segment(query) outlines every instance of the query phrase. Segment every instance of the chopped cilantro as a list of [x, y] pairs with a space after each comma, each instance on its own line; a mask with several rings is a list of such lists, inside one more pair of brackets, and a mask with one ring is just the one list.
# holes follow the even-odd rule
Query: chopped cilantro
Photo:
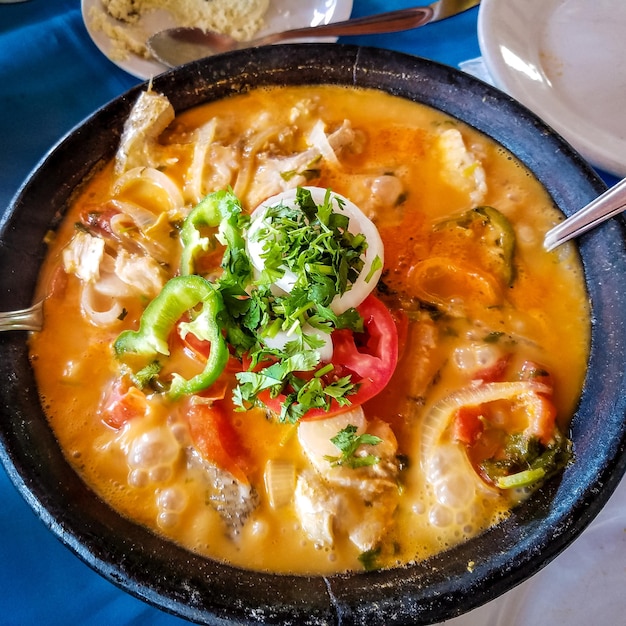
[[378, 255], [374, 258], [370, 270], [367, 275], [365, 279], [366, 282], [369, 282], [376, 271], [377, 271], [383, 267], [382, 261]]
[[361, 563], [366, 571], [371, 571], [375, 570], [379, 568], [378, 561], [381, 551], [379, 547], [374, 549], [368, 550], [362, 553], [358, 557], [358, 559]]
[[156, 359], [135, 373], [130, 373], [131, 380], [139, 389], [143, 389], [153, 383], [158, 377], [158, 375], [162, 368], [162, 366]]
[[[340, 329], [363, 332], [363, 319], [353, 307], [338, 315], [329, 307], [333, 299], [349, 290], [363, 269], [367, 241], [362, 234], [353, 234], [348, 229], [349, 217], [336, 209], [344, 202], [328, 190], [322, 203], [317, 205], [308, 189], [298, 188], [294, 207], [281, 203], [268, 207], [257, 230], [252, 232], [250, 218], [243, 213], [241, 203], [230, 190], [206, 197], [190, 214], [191, 224], [183, 224], [181, 231], [187, 233], [192, 260], [204, 249], [212, 249], [211, 236], [224, 246], [221, 276], [213, 282], [225, 303], [218, 320], [234, 355], [246, 360], [247, 370], [237, 374], [238, 385], [233, 394], [235, 404], [242, 409], [264, 405], [258, 395], [269, 393], [272, 398], [285, 396], [279, 420], [294, 423], [311, 408], [329, 409], [332, 401], [342, 406], [350, 405], [350, 398], [358, 389], [349, 376], [334, 375], [328, 364], [321, 364], [317, 350], [325, 344], [319, 336]], [[252, 264], [245, 246], [246, 237], [262, 243], [263, 270], [259, 276], [252, 276]], [[288, 293], [276, 292], [274, 285], [287, 271], [295, 275], [295, 283]], [[268, 341], [281, 333], [290, 339], [281, 349], [268, 347]], [[376, 271], [381, 263], [379, 258], [370, 273]], [[206, 222], [212, 229], [200, 231]]]
[[296, 199], [298, 207], [288, 206], [281, 203], [267, 208], [263, 220], [263, 225], [255, 234], [256, 239], [263, 242], [262, 256], [265, 265], [262, 282], [271, 283], [282, 277], [287, 270], [295, 274], [295, 287], [303, 291], [307, 300], [322, 306], [328, 306], [335, 296], [344, 294], [356, 280], [364, 265], [363, 255], [367, 247], [366, 238], [361, 234], [353, 234], [348, 229], [349, 219], [346, 215], [334, 211], [332, 198], [341, 206], [341, 201], [328, 191], [322, 204], [317, 205], [308, 189], [298, 188]]
[[547, 445], [542, 444], [536, 437], [530, 437], [522, 433], [508, 435], [501, 459], [487, 459], [481, 463], [480, 468], [489, 479], [500, 488], [512, 488], [524, 486], [536, 487], [544, 480], [548, 479], [568, 464], [572, 457], [572, 445], [570, 440], [557, 429], [552, 442]]
[[370, 445], [375, 446], [382, 442], [382, 438], [366, 433], [357, 436], [357, 427], [354, 425], [348, 425], [330, 440], [341, 451], [341, 456], [335, 457], [326, 455], [325, 459], [330, 462], [333, 467], [338, 466], [344, 466], [355, 469], [356, 468], [374, 465], [379, 462], [380, 458], [372, 454], [367, 454], [362, 456], [356, 455], [358, 448], [362, 445]]

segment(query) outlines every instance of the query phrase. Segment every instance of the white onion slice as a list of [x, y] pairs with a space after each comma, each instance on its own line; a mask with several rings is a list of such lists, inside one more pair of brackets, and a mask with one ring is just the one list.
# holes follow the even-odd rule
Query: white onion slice
[[[348, 291], [335, 297], [330, 306], [334, 312], [340, 314], [352, 307], [357, 307], [374, 289], [380, 277], [384, 260], [384, 247], [376, 227], [354, 203], [339, 194], [332, 193], [334, 211], [349, 216], [348, 231], [354, 234], [362, 233], [366, 238], [368, 244], [364, 256], [364, 266], [359, 276]], [[292, 189], [267, 199], [255, 209], [251, 216], [252, 220], [247, 239], [248, 254], [255, 269], [260, 272], [264, 270], [263, 251], [263, 242], [256, 241], [256, 234], [264, 226], [263, 219], [269, 207], [282, 203], [297, 208], [296, 199], [297, 189]], [[292, 272], [286, 271], [283, 277], [274, 284], [289, 294], [296, 280]], [[319, 187], [306, 187], [311, 193], [313, 200], [319, 205], [323, 204], [327, 190]], [[372, 272], [372, 265], [378, 256], [381, 267]], [[341, 207], [337, 199], [343, 203]]]
[[469, 510], [473, 501], [473, 496], [477, 493], [497, 495], [497, 490], [487, 484], [477, 475], [468, 458], [462, 445], [448, 441], [442, 441], [442, 437], [457, 410], [466, 405], [472, 406], [497, 401], [522, 397], [526, 394], [546, 392], [548, 388], [540, 383], [524, 381], [485, 384], [463, 388], [437, 402], [426, 415], [422, 423], [421, 436], [421, 465], [426, 479], [431, 486], [439, 503], [457, 510]]
[[[93, 283], [84, 283], [81, 292], [81, 308], [83, 313], [92, 324], [101, 327], [108, 327], [118, 322], [123, 311], [122, 307], [118, 300], [113, 298], [104, 298], [96, 293]], [[108, 306], [101, 308], [95, 304], [104, 300], [108, 300]]]
[[289, 503], [293, 500], [296, 486], [296, 468], [292, 462], [273, 459], [267, 461], [264, 472], [264, 480], [270, 504], [273, 509], [277, 509]]
[[121, 212], [111, 217], [111, 229], [119, 235], [119, 231], [124, 229], [123, 225], [118, 227], [117, 222], [129, 219], [143, 232], [155, 224], [158, 216], [151, 211], [133, 202], [116, 200], [112, 200], [111, 204]]
[[170, 205], [170, 209], [178, 209], [184, 206], [185, 202], [181, 191], [176, 183], [168, 176], [163, 172], [151, 167], [143, 167], [139, 166], [129, 170], [117, 179], [113, 186], [113, 191], [117, 196], [128, 186], [137, 182], [142, 181], [155, 186], [159, 188], [166, 193]]
[[513, 382], [498, 382], [466, 387], [459, 390], [444, 398], [435, 404], [426, 415], [422, 423], [421, 449], [422, 457], [426, 458], [434, 454], [443, 434], [450, 423], [456, 411], [465, 405], [474, 406], [501, 400], [508, 400], [522, 396], [528, 393], [544, 393], [548, 391], [548, 387], [540, 383], [525, 381], [517, 381]]
[[196, 204], [202, 199], [203, 195], [202, 189], [204, 170], [207, 159], [207, 155], [209, 148], [215, 137], [218, 119], [214, 117], [196, 131], [196, 140], [194, 146], [192, 161], [187, 175], [188, 181], [186, 185], [186, 190], [191, 197], [192, 202]]

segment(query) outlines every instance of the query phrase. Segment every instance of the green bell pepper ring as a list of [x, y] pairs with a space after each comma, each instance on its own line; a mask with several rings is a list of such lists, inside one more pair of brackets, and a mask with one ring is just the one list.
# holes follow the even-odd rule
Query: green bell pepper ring
[[516, 236], [512, 225], [505, 215], [493, 207], [485, 205], [471, 209], [456, 217], [442, 221], [435, 226], [435, 230], [458, 227], [467, 229], [474, 228], [480, 235], [480, 241], [485, 259], [493, 272], [501, 279], [504, 285], [509, 286], [513, 283], [515, 276], [514, 258], [516, 242]]
[[513, 260], [515, 251], [516, 239], [515, 232], [511, 223], [506, 216], [496, 209], [486, 205], [478, 207], [473, 210], [475, 214], [484, 218], [485, 231], [484, 240], [495, 258], [500, 260], [500, 272], [505, 284], [509, 287], [512, 283], [515, 275]]
[[[188, 215], [183, 224], [180, 235], [183, 248], [180, 263], [180, 275], [195, 274], [195, 258], [202, 252], [206, 252], [215, 246], [214, 239], [224, 245], [228, 246], [222, 265], [232, 275], [248, 276], [250, 269], [249, 264], [245, 251], [245, 241], [242, 235], [242, 229], [249, 217], [244, 215], [240, 202], [231, 190], [221, 190], [208, 195], [200, 201]], [[217, 233], [212, 236], [202, 236], [201, 228], [218, 228]], [[248, 264], [242, 267], [241, 262]]]
[[175, 372], [167, 395], [174, 400], [182, 395], [193, 394], [209, 387], [221, 374], [228, 360], [229, 354], [218, 317], [224, 306], [221, 295], [208, 280], [196, 275], [174, 277], [169, 280], [156, 298], [150, 303], [143, 313], [138, 331], [129, 330], [122, 332], [114, 343], [114, 350], [117, 358], [123, 361], [138, 357], [142, 360], [153, 360], [158, 354], [169, 356], [168, 337], [175, 325], [184, 313], [201, 305], [200, 312], [189, 322], [181, 322], [180, 326], [183, 336], [190, 332], [200, 339], [209, 341], [211, 345], [205, 368], [201, 373], [187, 380]]

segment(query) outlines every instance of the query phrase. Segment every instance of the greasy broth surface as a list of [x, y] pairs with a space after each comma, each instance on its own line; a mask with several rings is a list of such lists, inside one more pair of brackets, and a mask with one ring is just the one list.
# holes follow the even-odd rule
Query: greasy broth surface
[[[397, 370], [388, 388], [364, 407], [367, 418], [378, 417], [391, 425], [398, 440], [398, 452], [408, 458], [408, 467], [401, 472], [401, 498], [380, 559], [387, 566], [422, 559], [471, 537], [508, 514], [512, 502], [504, 495], [484, 494], [469, 507], [457, 512], [437, 504], [420, 468], [419, 422], [437, 400], [468, 384], [453, 359], [490, 331], [521, 339], [515, 342], [515, 360], [528, 358], [542, 363], [553, 377], [559, 422], [565, 427], [576, 405], [583, 380], [589, 342], [589, 323], [582, 271], [572, 247], [565, 246], [551, 255], [542, 250], [542, 234], [560, 218], [542, 187], [508, 152], [475, 131], [429, 108], [378, 92], [332, 87], [263, 89], [181, 113], [160, 140], [163, 145], [171, 144], [172, 158], [162, 170], [182, 187], [191, 156], [182, 145], [192, 137], [192, 131], [215, 116], [222, 120], [223, 144], [235, 144], [253, 127], [286, 129], [311, 123], [305, 111], [312, 107], [330, 129], [348, 118], [357, 136], [356, 143], [341, 151], [339, 168], [321, 161], [319, 177], [311, 183], [344, 195], [363, 208], [377, 225], [385, 246], [385, 270], [379, 295], [384, 301], [413, 310]], [[135, 328], [145, 302], [125, 303], [127, 317], [107, 328], [98, 328], [85, 319], [80, 310], [80, 282], [62, 270], [61, 255], [82, 212], [91, 210], [111, 197], [112, 166], [108, 166], [87, 183], [53, 240], [41, 275], [40, 292], [47, 295], [44, 330], [32, 338], [32, 359], [45, 412], [68, 459], [88, 484], [120, 513], [197, 552], [247, 568], [300, 573], [324, 573], [360, 568], [359, 551], [343, 536], [337, 536], [333, 547], [320, 547], [303, 533], [291, 504], [272, 509], [262, 481], [267, 458], [287, 459], [299, 470], [307, 464], [294, 433], [295, 427], [268, 421], [260, 410], [233, 414], [233, 422], [249, 454], [247, 475], [261, 497], [238, 537], [231, 539], [215, 509], [207, 504], [198, 468], [189, 469], [176, 448], [145, 484], [129, 485], [131, 440], [152, 428], [167, 428], [170, 408], [159, 402], [142, 422], [117, 431], [103, 423], [98, 412], [103, 392], [119, 369], [110, 346], [122, 329]], [[416, 305], [410, 276], [418, 263], [434, 254], [462, 258], [465, 252], [432, 241], [432, 224], [477, 206], [465, 179], [457, 180], [441, 155], [438, 137], [444, 128], [459, 128], [466, 144], [484, 168], [487, 188], [478, 203], [495, 207], [512, 221], [517, 239], [515, 280], [503, 296], [507, 306], [494, 308], [477, 297], [467, 298], [465, 313], [452, 319], [432, 318]], [[375, 195], [371, 180], [391, 173], [402, 184], [402, 197], [390, 207]], [[173, 507], [175, 518], [162, 517], [164, 496], [173, 485], [185, 496]], [[126, 193], [136, 201], [158, 207], [158, 193], [132, 188]], [[265, 197], [252, 185], [240, 196], [245, 208], [250, 211]], [[290, 145], [304, 151], [307, 147], [297, 136]], [[172, 239], [173, 259], [179, 254], [176, 239]], [[252, 181], [257, 161], [249, 162]]]

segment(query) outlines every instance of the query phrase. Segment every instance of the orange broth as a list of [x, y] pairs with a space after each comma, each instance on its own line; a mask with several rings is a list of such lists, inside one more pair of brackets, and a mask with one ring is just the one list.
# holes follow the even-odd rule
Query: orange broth
[[[542, 249], [543, 233], [560, 219], [541, 184], [506, 150], [467, 126], [425, 106], [374, 91], [322, 86], [261, 89], [180, 113], [159, 139], [159, 168], [183, 191], [192, 158], [195, 129], [217, 117], [220, 147], [239, 146], [254, 133], [274, 128], [260, 148], [264, 155], [284, 152], [285, 157], [308, 148], [306, 131], [320, 118], [330, 130], [348, 119], [355, 136], [338, 154], [338, 165], [319, 158], [306, 183], [341, 193], [363, 209], [377, 226], [385, 246], [385, 267], [377, 295], [394, 311], [403, 311], [408, 322], [400, 338], [400, 359], [389, 386], [364, 406], [365, 415], [390, 424], [403, 460], [393, 521], [379, 547], [377, 567], [390, 567], [424, 559], [477, 534], [507, 516], [519, 498], [507, 492], [489, 491], [458, 511], [436, 501], [433, 488], [424, 477], [420, 457], [420, 423], [435, 403], [472, 383], [462, 355], [482, 354], [484, 347], [507, 354], [510, 371], [526, 360], [540, 363], [552, 376], [557, 422], [565, 432], [581, 391], [588, 353], [590, 322], [582, 269], [573, 247], [565, 246], [553, 254]], [[263, 478], [267, 461], [281, 459], [300, 472], [310, 465], [298, 442], [297, 426], [269, 419], [261, 408], [227, 414], [245, 452], [245, 473], [259, 500], [234, 537], [208, 498], [201, 467], [189, 465], [182, 442], [189, 439], [175, 403], [149, 396], [150, 413], [118, 429], [103, 423], [101, 408], [105, 391], [120, 372], [111, 344], [123, 329], [135, 328], [149, 297], [124, 300], [125, 318], [99, 328], [81, 313], [81, 280], [63, 270], [62, 255], [82, 214], [103, 207], [112, 197], [113, 165], [109, 164], [87, 181], [53, 239], [41, 273], [39, 293], [46, 296], [44, 329], [31, 338], [31, 355], [45, 412], [68, 461], [100, 496], [123, 515], [195, 552], [248, 569], [309, 574], [363, 569], [359, 549], [337, 530], [332, 545], [322, 545], [305, 534], [291, 501], [272, 507]], [[486, 185], [478, 204], [491, 206], [507, 217], [515, 233], [514, 277], [509, 287], [491, 274], [471, 243], [434, 226], [475, 207], [472, 169], [483, 168]], [[133, 442], [151, 432], [161, 433], [161, 461], [131, 480]], [[264, 195], [255, 185], [261, 152], [244, 161], [241, 150], [227, 182], [237, 191], [237, 177], [248, 167], [251, 182], [240, 197], [245, 210], [252, 211]], [[164, 204], [160, 190], [139, 182], [116, 195], [159, 214]], [[450, 168], [451, 155], [442, 156], [441, 133], [448, 128], [458, 131], [475, 162]], [[174, 225], [165, 273], [175, 275], [180, 248]], [[394, 199], [375, 193], [382, 182], [402, 191]], [[213, 191], [214, 170], [209, 164], [202, 194]], [[179, 368], [197, 368], [192, 359], [183, 355]], [[181, 217], [194, 205], [188, 198]], [[419, 263], [435, 258], [431, 269]], [[209, 262], [219, 266], [219, 254]]]

